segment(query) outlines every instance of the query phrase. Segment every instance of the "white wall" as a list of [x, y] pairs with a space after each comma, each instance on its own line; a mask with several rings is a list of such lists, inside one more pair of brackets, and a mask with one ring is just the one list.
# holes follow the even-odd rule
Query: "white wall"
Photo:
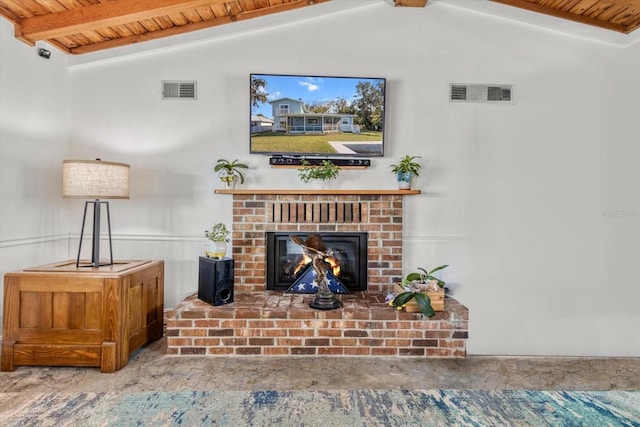
[[[126, 162], [132, 165], [132, 198], [111, 204], [117, 258], [160, 258], [166, 260], [166, 303], [169, 308], [196, 289], [196, 261], [204, 229], [218, 221], [231, 222], [231, 197], [212, 193], [219, 186], [212, 168], [218, 158], [241, 159], [251, 164], [247, 188], [302, 187], [294, 170], [270, 169], [265, 157], [248, 155], [248, 80], [250, 72], [387, 77], [387, 154], [366, 171], [345, 171], [334, 185], [340, 188], [395, 188], [388, 165], [404, 154], [422, 155], [424, 171], [418, 183], [424, 194], [406, 198], [405, 272], [446, 263], [451, 265], [443, 274], [457, 298], [471, 309], [469, 354], [640, 356], [639, 312], [636, 307], [640, 294], [633, 268], [640, 252], [638, 147], [634, 103], [640, 89], [634, 82], [640, 68], [638, 47], [618, 49], [434, 3], [425, 9], [397, 8], [379, 2], [369, 7], [192, 45], [71, 66], [71, 151], [74, 156]], [[456, 104], [447, 102], [450, 83], [513, 83], [515, 105]], [[198, 101], [161, 101], [160, 80], [198, 80]], [[70, 205], [71, 212], [80, 212], [81, 205]]]
[[[37, 55], [37, 47], [30, 47], [15, 39], [13, 29], [4, 19], [0, 19], [0, 274], [36, 265], [53, 262], [68, 256], [69, 228], [66, 203], [62, 197], [60, 185], [62, 162], [69, 150], [69, 134], [70, 90], [66, 56], [48, 46], [41, 46], [53, 51], [49, 61]], [[0, 298], [4, 290], [0, 286]]]

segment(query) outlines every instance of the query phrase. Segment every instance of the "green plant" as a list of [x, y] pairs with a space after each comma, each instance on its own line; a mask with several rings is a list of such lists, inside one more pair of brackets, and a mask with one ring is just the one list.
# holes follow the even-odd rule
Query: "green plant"
[[216, 164], [214, 168], [214, 172], [219, 172], [220, 179], [224, 182], [228, 183], [234, 179], [233, 177], [237, 177], [240, 181], [241, 185], [245, 180], [244, 174], [238, 169], [248, 169], [248, 164], [240, 163], [238, 159], [231, 161], [224, 159], [219, 159]]
[[429, 318], [434, 316], [435, 312], [431, 304], [431, 299], [425, 292], [429, 287], [424, 285], [429, 282], [435, 282], [439, 288], [444, 287], [445, 282], [433, 276], [432, 274], [449, 266], [447, 265], [442, 265], [429, 271], [423, 268], [418, 268], [419, 272], [410, 273], [403, 279], [402, 284], [404, 291], [393, 298], [388, 304], [400, 310], [410, 301], [415, 300], [420, 312]]
[[229, 236], [231, 232], [229, 231], [224, 223], [220, 222], [213, 225], [210, 231], [205, 229], [205, 236], [210, 240], [216, 242], [222, 242], [220, 241], [228, 242], [230, 241]]
[[411, 156], [407, 155], [396, 164], [390, 165], [394, 174], [399, 174], [410, 173], [416, 176], [419, 176], [419, 172], [421, 168], [421, 164], [420, 164], [414, 160], [422, 157], [418, 156]]
[[329, 160], [322, 160], [321, 165], [311, 165], [311, 163], [304, 158], [301, 163], [302, 168], [298, 169], [298, 175], [301, 181], [305, 183], [308, 183], [313, 180], [318, 180], [325, 181], [334, 179], [340, 174], [340, 168], [335, 164]]
[[440, 288], [444, 287], [445, 282], [433, 276], [432, 274], [445, 268], [449, 265], [442, 265], [437, 267], [430, 271], [426, 269], [418, 267], [419, 272], [414, 272], [407, 275], [403, 281], [403, 285], [409, 283], [427, 283], [427, 281], [435, 280]]

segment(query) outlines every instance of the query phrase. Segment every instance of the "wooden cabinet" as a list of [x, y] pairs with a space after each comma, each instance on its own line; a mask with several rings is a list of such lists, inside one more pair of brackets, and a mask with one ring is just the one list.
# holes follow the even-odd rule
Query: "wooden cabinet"
[[125, 366], [131, 353], [147, 342], [163, 336], [164, 282], [164, 261], [118, 261], [109, 266], [76, 268], [75, 260], [57, 263], [6, 274], [4, 284], [3, 332], [0, 365], [1, 371], [11, 371], [21, 365], [68, 366], [87, 366], [100, 367], [101, 372], [114, 372]]

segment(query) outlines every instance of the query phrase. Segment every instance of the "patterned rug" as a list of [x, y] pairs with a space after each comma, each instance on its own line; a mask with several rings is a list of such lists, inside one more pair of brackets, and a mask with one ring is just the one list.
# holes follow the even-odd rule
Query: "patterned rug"
[[0, 426], [198, 426], [203, 425], [226, 426], [349, 426], [563, 426], [640, 426], [640, 392], [616, 391], [601, 392], [442, 390], [353, 390], [349, 391], [238, 391], [211, 392], [205, 391], [179, 392], [111, 393], [50, 393], [42, 394], [6, 393], [0, 394]]

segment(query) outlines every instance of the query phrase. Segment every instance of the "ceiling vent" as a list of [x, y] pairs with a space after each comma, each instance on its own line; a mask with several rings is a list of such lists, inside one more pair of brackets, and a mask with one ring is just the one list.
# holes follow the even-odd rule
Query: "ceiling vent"
[[198, 97], [196, 97], [197, 81], [162, 81], [162, 99], [177, 99], [194, 100]]
[[500, 102], [513, 103], [512, 94], [512, 85], [488, 85], [466, 84], [450, 84], [450, 101], [455, 102], [482, 102], [487, 103]]

